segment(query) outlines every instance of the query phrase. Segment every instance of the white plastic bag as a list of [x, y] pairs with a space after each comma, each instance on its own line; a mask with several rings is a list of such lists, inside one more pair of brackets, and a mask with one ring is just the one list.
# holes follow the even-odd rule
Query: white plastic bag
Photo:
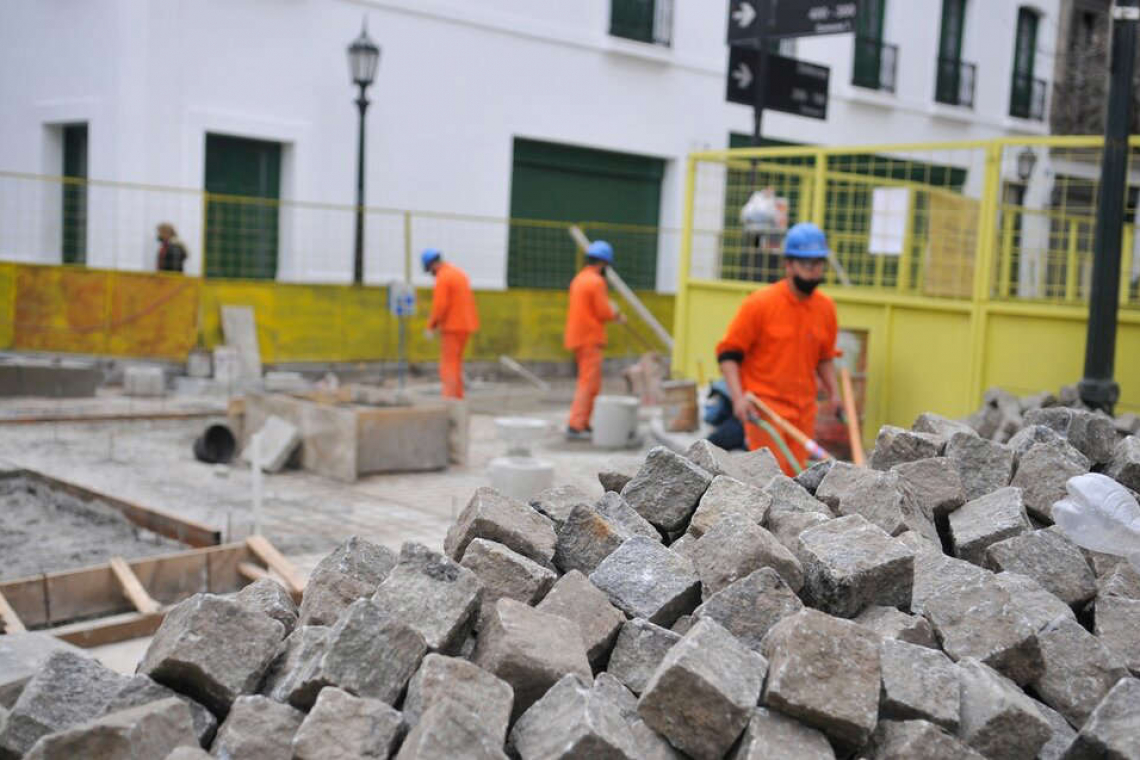
[[1080, 546], [1095, 551], [1128, 558], [1131, 564], [1140, 572], [1140, 505], [1128, 490], [1111, 478], [1100, 474], [1091, 473], [1070, 478], [1066, 485], [1068, 496], [1053, 505], [1053, 516], [1056, 523], [1069, 538]]

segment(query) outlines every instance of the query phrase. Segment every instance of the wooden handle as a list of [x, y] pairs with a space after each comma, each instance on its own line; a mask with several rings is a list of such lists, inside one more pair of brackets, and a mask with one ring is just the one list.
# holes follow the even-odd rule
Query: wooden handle
[[758, 397], [749, 391], [746, 395], [747, 400], [767, 416], [780, 428], [799, 443], [805, 447], [810, 455], [823, 459], [834, 458], [822, 446], [785, 420]]
[[844, 406], [852, 454], [853, 463], [858, 466], [865, 466], [865, 453], [862, 445], [860, 428], [850, 372], [846, 367], [841, 367], [839, 372]]

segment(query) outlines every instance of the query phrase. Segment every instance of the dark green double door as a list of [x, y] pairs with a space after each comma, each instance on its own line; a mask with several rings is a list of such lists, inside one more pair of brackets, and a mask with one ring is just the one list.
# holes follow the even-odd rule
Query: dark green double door
[[205, 242], [206, 277], [276, 279], [278, 252], [281, 143], [210, 134], [206, 137], [205, 187], [207, 194]]

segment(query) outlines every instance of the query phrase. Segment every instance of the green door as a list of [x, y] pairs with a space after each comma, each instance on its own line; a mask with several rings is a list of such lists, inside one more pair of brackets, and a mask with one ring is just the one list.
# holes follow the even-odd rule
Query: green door
[[858, 6], [856, 23], [855, 54], [853, 69], [853, 84], [872, 89], [880, 89], [881, 83], [883, 32], [886, 0], [862, 0]]
[[1038, 25], [1038, 15], [1032, 10], [1024, 7], [1019, 10], [1011, 88], [1010, 114], [1020, 118], [1031, 118], [1032, 104], [1036, 45]]
[[62, 260], [64, 264], [85, 264], [86, 256], [88, 149], [88, 129], [86, 124], [63, 126], [63, 177], [79, 180], [75, 182], [65, 181], [62, 189], [61, 244]]
[[[665, 160], [641, 156], [515, 138], [511, 195], [511, 217], [515, 220], [537, 220], [602, 223], [587, 230], [590, 237], [607, 239], [615, 248], [615, 268], [633, 289], [653, 289], [656, 285], [657, 249], [660, 199]], [[518, 222], [511, 225], [508, 255], [508, 283], [509, 287], [566, 288], [576, 271], [576, 248], [564, 229]]]
[[273, 142], [209, 134], [206, 138], [205, 188], [208, 193], [204, 258], [207, 277], [275, 279], [278, 253], [281, 144]]
[[940, 102], [958, 106], [961, 99], [961, 54], [964, 31], [966, 0], [943, 0], [942, 16], [936, 91], [936, 99]]

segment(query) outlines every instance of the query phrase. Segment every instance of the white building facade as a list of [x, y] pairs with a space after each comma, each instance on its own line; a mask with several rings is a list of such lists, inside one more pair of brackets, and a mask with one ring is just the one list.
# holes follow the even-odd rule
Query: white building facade
[[[220, 234], [239, 256], [265, 253], [247, 238], [272, 227], [272, 250], [252, 274], [286, 281], [348, 282], [352, 275], [352, 241], [358, 116], [344, 52], [364, 20], [383, 52], [366, 121], [366, 204], [371, 207], [471, 217], [436, 240], [428, 223], [402, 233], [400, 214], [370, 213], [366, 226], [366, 282], [380, 283], [402, 275], [407, 246], [437, 245], [461, 259], [479, 288], [535, 283], [512, 257], [527, 255], [506, 225], [485, 221], [520, 217], [589, 220], [679, 228], [685, 155], [694, 150], [728, 147], [731, 136], [752, 133], [752, 110], [725, 102], [727, 2], [690, 0], [0, 0], [0, 237], [0, 258], [145, 270], [154, 268], [154, 223], [172, 221], [191, 251], [187, 272], [200, 273], [210, 225], [232, 225]], [[826, 122], [769, 112], [763, 120], [766, 139], [805, 144], [879, 144], [1045, 134], [1059, 0], [863, 0], [861, 33], [800, 39], [782, 48], [799, 59], [830, 66], [830, 103]], [[202, 209], [200, 190], [283, 200], [281, 208], [229, 221]], [[637, 284], [670, 292], [676, 285], [676, 249], [662, 240]], [[64, 174], [92, 179], [80, 203], [31, 176]], [[188, 193], [153, 190], [151, 186], [186, 188]]]

